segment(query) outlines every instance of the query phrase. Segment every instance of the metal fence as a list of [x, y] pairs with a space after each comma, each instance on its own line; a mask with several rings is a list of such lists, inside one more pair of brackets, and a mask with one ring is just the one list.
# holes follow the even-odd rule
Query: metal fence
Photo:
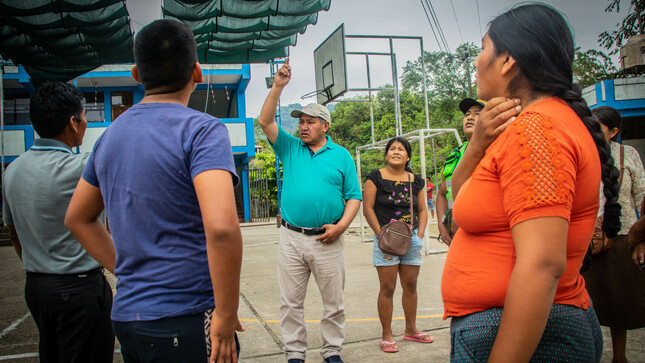
[[270, 205], [268, 184], [267, 177], [267, 170], [263, 168], [259, 169], [249, 169], [249, 179], [250, 199], [251, 221], [270, 221]]

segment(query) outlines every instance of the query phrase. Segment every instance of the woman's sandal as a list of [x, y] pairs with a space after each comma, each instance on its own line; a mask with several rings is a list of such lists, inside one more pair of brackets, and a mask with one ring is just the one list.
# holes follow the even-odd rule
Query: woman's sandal
[[429, 343], [433, 342], [434, 338], [425, 333], [420, 333], [410, 336], [404, 335], [404, 340], [412, 341], [416, 342], [425, 343]]
[[390, 341], [381, 340], [380, 346], [382, 351], [388, 353], [394, 353], [398, 352], [398, 347], [396, 346], [396, 342], [394, 341], [388, 342]]

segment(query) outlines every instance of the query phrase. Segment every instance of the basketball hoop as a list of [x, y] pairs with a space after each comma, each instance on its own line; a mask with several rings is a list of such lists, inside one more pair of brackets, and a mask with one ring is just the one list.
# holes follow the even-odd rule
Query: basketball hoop
[[329, 87], [326, 89], [316, 90], [301, 96], [301, 99], [305, 99], [314, 97], [318, 95], [324, 95], [326, 96], [328, 100], [332, 98], [331, 87]]

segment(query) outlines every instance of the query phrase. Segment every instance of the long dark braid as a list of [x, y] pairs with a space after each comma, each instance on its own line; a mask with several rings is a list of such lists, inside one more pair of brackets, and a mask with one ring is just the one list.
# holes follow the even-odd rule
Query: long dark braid
[[615, 163], [611, 153], [610, 145], [606, 141], [598, 120], [594, 117], [584, 101], [582, 100], [580, 87], [576, 84], [572, 84], [572, 89], [564, 91], [556, 95], [568, 103], [571, 108], [575, 111], [582, 120], [592, 136], [596, 144], [601, 163], [602, 173], [603, 190], [606, 200], [604, 208], [603, 231], [610, 237], [615, 237], [621, 228], [620, 218], [621, 214], [621, 207], [618, 202], [619, 190], [620, 187], [618, 183], [619, 175], [619, 170], [615, 167]]
[[[582, 98], [580, 87], [572, 82], [573, 75], [572, 66], [574, 54], [573, 40], [569, 27], [562, 15], [552, 7], [542, 4], [531, 4], [520, 6], [510, 10], [494, 19], [490, 24], [488, 34], [494, 44], [496, 53], [508, 52], [518, 64], [522, 74], [530, 84], [534, 94], [551, 95], [561, 98], [573, 109], [583, 122], [593, 138], [596, 145], [601, 163], [603, 190], [606, 200], [604, 211], [603, 229], [609, 237], [614, 237], [620, 229], [620, 220], [621, 208], [618, 203], [619, 187], [618, 181], [619, 173], [614, 164], [609, 145], [606, 141], [598, 120], [594, 117]], [[509, 86], [511, 93], [515, 90], [520, 77], [516, 78]]]

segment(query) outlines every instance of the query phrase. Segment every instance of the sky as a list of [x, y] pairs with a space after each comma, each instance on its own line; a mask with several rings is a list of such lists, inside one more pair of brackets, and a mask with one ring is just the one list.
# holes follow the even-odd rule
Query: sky
[[[296, 46], [290, 48], [290, 64], [292, 68], [292, 80], [284, 90], [281, 99], [281, 105], [315, 102], [315, 98], [300, 99], [304, 95], [315, 90], [313, 51], [337, 28], [344, 23], [345, 35], [377, 35], [422, 36], [425, 51], [439, 51], [438, 46], [421, 4], [421, 0], [331, 0], [330, 10], [319, 12], [317, 24], [308, 26], [305, 34], [299, 34]], [[471, 42], [480, 47], [489, 20], [520, 2], [509, 0], [435, 0], [431, 1], [449, 47], [451, 51], [464, 42]], [[598, 36], [603, 31], [617, 29], [616, 25], [627, 13], [628, 8], [622, 8], [620, 14], [603, 12], [610, 0], [542, 0], [558, 9], [566, 16], [573, 31], [576, 44], [584, 50], [591, 49], [601, 49], [597, 42]], [[269, 64], [251, 64], [251, 80], [246, 91], [247, 117], [257, 117], [268, 92], [265, 83], [265, 77], [270, 76]], [[126, 3], [132, 19], [135, 32], [148, 23], [161, 17], [160, 0], [131, 0]], [[347, 55], [348, 88], [367, 88], [366, 66], [364, 56]], [[406, 62], [416, 60], [420, 55], [419, 42], [414, 40], [395, 40], [393, 46], [397, 61], [399, 77]], [[391, 66], [387, 57], [370, 56], [370, 74], [373, 87], [392, 82]], [[389, 48], [387, 40], [366, 40], [346, 39], [346, 51], [364, 51], [387, 52]], [[352, 98], [360, 93], [348, 92], [343, 96]], [[617, 66], [617, 55], [611, 58]]]

